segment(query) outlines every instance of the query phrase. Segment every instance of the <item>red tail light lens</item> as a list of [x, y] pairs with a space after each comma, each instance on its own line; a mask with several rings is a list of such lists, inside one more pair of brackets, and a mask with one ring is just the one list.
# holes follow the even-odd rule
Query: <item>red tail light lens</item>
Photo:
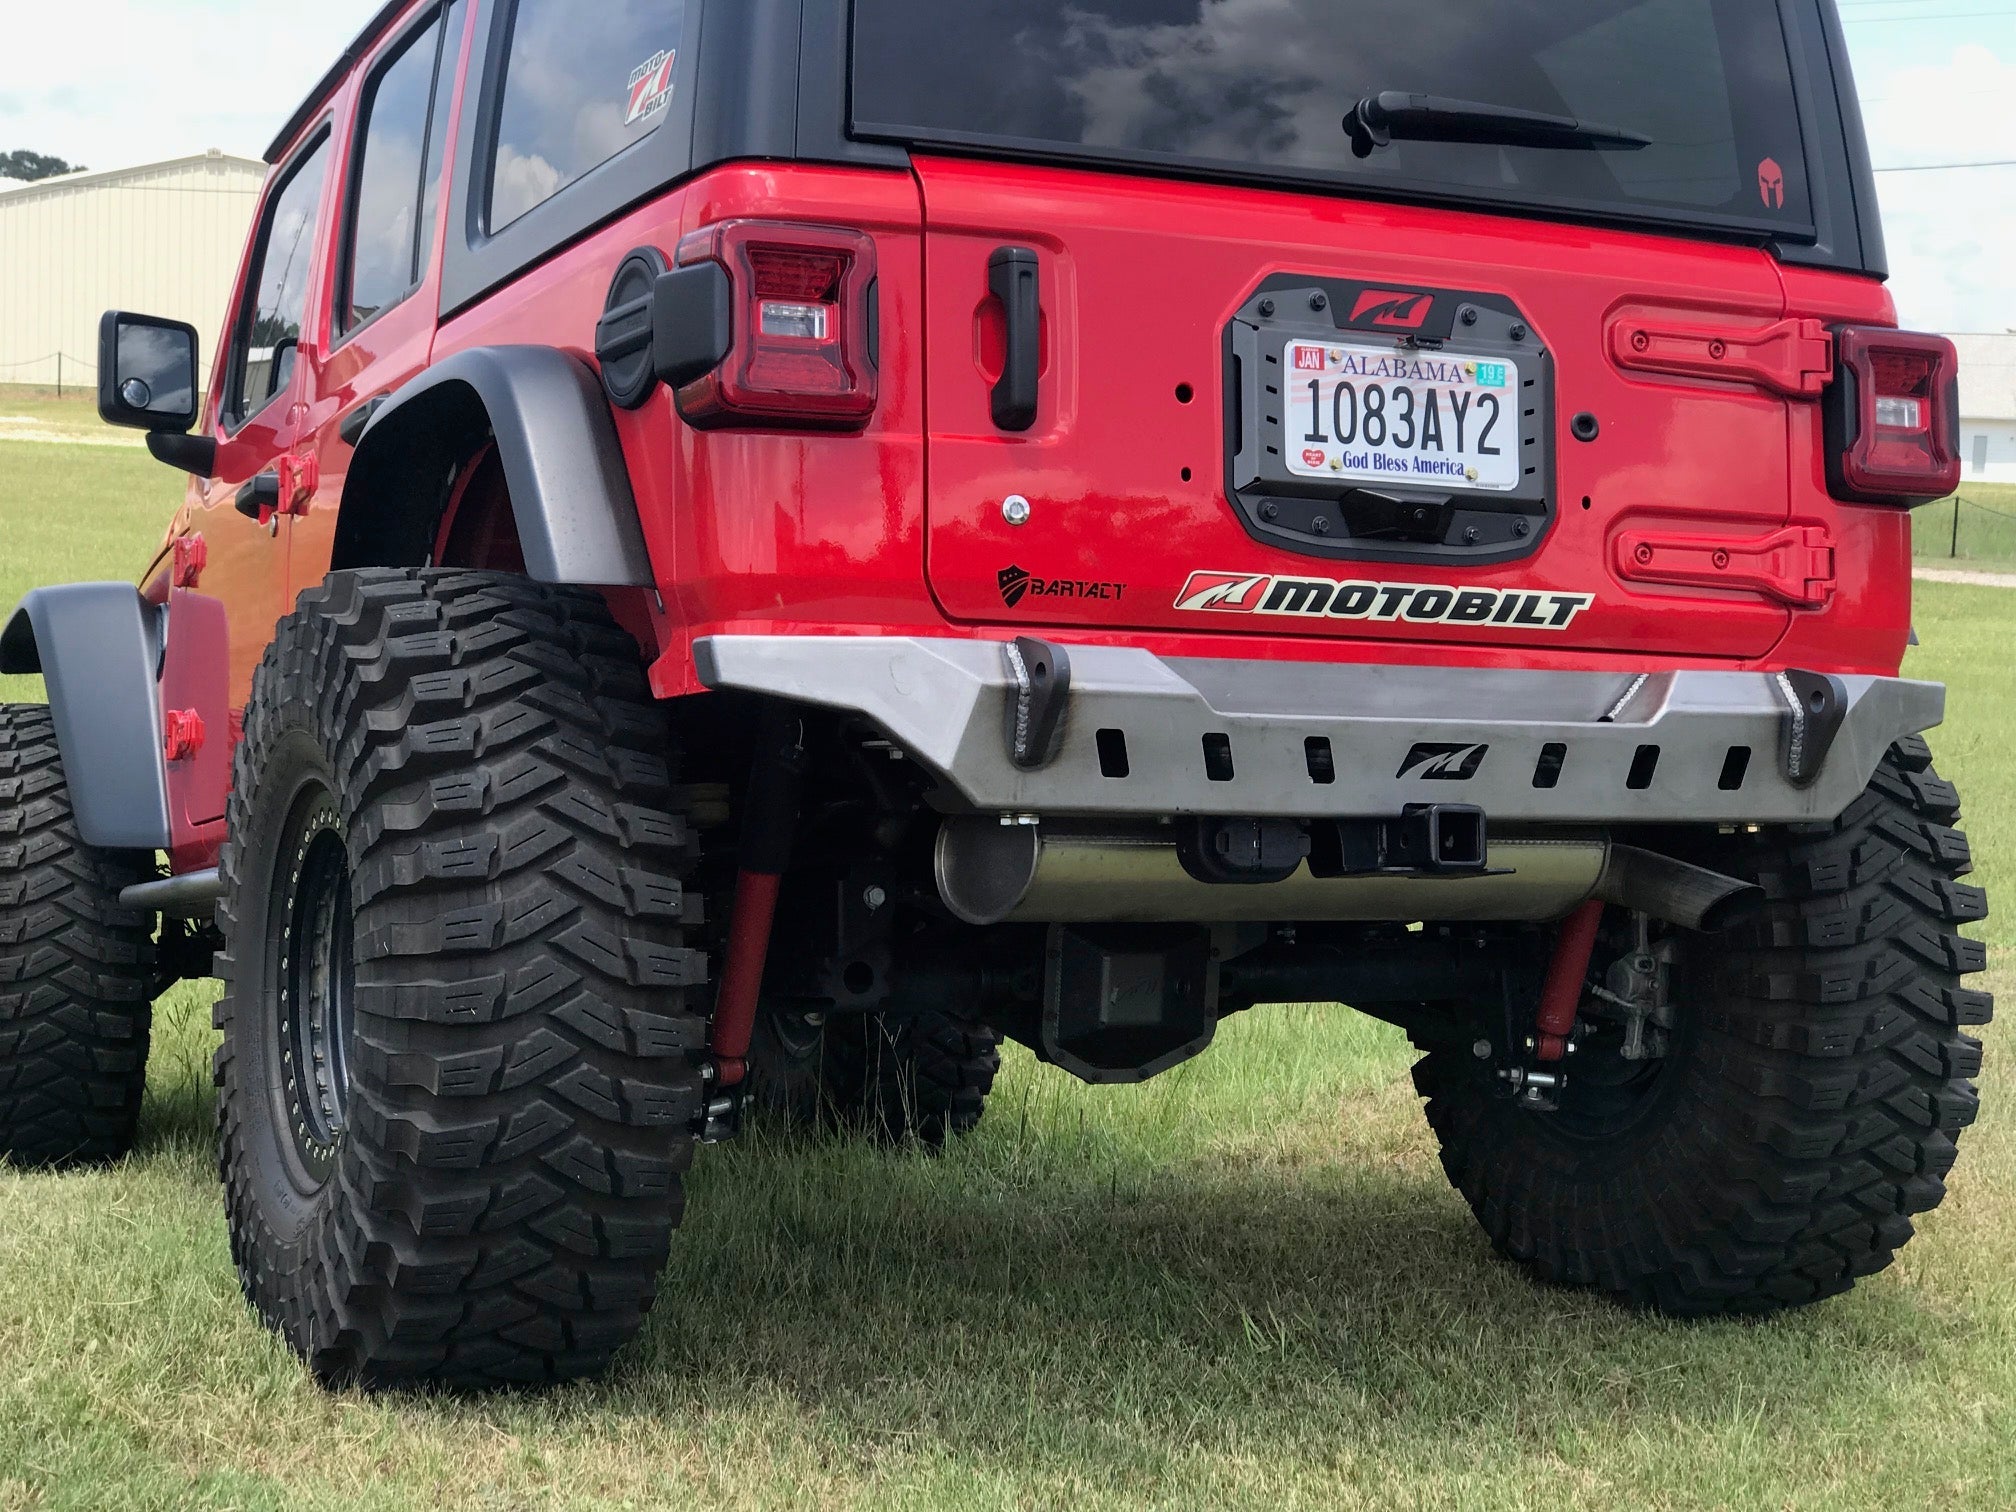
[[1837, 374], [1826, 396], [1826, 423], [1830, 487], [1835, 496], [1859, 502], [1915, 504], [1946, 497], [1958, 487], [1961, 475], [1956, 350], [1945, 337], [1854, 326], [1837, 332]]
[[878, 400], [872, 329], [876, 257], [873, 239], [848, 229], [737, 220], [709, 227], [685, 237], [679, 248], [679, 266], [716, 262], [727, 272], [731, 289], [732, 334], [729, 352], [718, 368], [677, 391], [679, 409], [688, 422], [701, 428], [748, 424], [801, 428], [860, 429], [872, 417]]

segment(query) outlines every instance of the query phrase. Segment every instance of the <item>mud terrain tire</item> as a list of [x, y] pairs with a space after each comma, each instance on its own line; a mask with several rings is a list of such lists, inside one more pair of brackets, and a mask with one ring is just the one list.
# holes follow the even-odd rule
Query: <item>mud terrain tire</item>
[[945, 1009], [850, 1016], [835, 1021], [828, 1034], [827, 1094], [843, 1120], [881, 1139], [898, 1143], [912, 1138], [928, 1148], [941, 1148], [949, 1138], [970, 1134], [978, 1125], [1000, 1066], [1000, 1037], [988, 1026]]
[[704, 969], [683, 938], [689, 827], [675, 810], [665, 717], [650, 698], [637, 650], [595, 594], [474, 572], [383, 570], [335, 574], [282, 622], [256, 679], [231, 797], [219, 1017], [220, 1155], [233, 1253], [247, 1297], [326, 1382], [542, 1383], [596, 1373], [640, 1328], [676, 1226], [702, 1098], [703, 1021], [686, 1002]]
[[1677, 970], [1672, 1051], [1629, 1119], [1586, 1120], [1606, 1090], [1574, 1062], [1560, 1114], [1532, 1114], [1489, 1092], [1487, 1071], [1464, 1048], [1435, 1048], [1415, 1069], [1447, 1173], [1499, 1250], [1548, 1282], [1589, 1287], [1674, 1316], [1761, 1313], [1834, 1296], [1887, 1265], [1913, 1232], [1912, 1217], [1940, 1203], [1960, 1132], [1976, 1117], [1980, 1044], [1963, 1030], [1989, 1021], [1993, 999], [1961, 983], [1986, 965], [1985, 948], [1957, 931], [1987, 914], [1984, 893], [1957, 880], [1970, 870], [1955, 789], [1935, 776], [1926, 744], [1915, 737], [1892, 748], [1867, 791], [1836, 823], [1720, 838], [1699, 859], [1762, 884], [1770, 901], [1762, 912], [1720, 937], [1689, 936]]
[[81, 842], [75, 824], [49, 709], [39, 705], [0, 705], [0, 1158], [26, 1168], [59, 1169], [116, 1161], [131, 1150], [143, 1096], [154, 990], [151, 919], [118, 905], [121, 890], [147, 879], [152, 857], [97, 851]]

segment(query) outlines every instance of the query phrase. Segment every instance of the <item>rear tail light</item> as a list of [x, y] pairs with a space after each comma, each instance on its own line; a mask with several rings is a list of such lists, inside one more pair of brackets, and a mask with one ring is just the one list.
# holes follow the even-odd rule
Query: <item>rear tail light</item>
[[878, 400], [873, 344], [876, 247], [870, 236], [852, 230], [754, 221], [731, 221], [697, 231], [681, 241], [676, 262], [681, 269], [716, 263], [727, 274], [729, 327], [726, 355], [709, 371], [677, 389], [679, 409], [688, 422], [701, 428], [759, 423], [794, 428], [861, 429], [873, 415]]
[[1838, 497], [1859, 502], [1915, 504], [1946, 497], [1958, 487], [1961, 477], [1956, 349], [1945, 337], [1854, 326], [1837, 331], [1837, 372], [1825, 398], [1829, 488]]

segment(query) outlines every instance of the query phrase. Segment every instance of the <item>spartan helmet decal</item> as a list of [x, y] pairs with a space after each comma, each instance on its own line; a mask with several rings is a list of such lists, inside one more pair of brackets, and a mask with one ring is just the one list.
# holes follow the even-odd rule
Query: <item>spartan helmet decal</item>
[[1785, 202], [1784, 169], [1774, 158], [1766, 158], [1759, 165], [1758, 173], [1760, 192], [1763, 202], [1768, 209], [1783, 209]]

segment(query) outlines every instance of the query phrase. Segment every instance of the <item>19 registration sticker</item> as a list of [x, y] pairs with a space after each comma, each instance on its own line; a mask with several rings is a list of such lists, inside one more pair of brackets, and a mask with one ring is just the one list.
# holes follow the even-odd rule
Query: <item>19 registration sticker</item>
[[1286, 344], [1284, 359], [1286, 420], [1282, 454], [1289, 472], [1300, 477], [1348, 482], [1403, 483], [1459, 490], [1510, 491], [1520, 484], [1519, 367], [1511, 361], [1391, 346], [1318, 343], [1299, 338]]

